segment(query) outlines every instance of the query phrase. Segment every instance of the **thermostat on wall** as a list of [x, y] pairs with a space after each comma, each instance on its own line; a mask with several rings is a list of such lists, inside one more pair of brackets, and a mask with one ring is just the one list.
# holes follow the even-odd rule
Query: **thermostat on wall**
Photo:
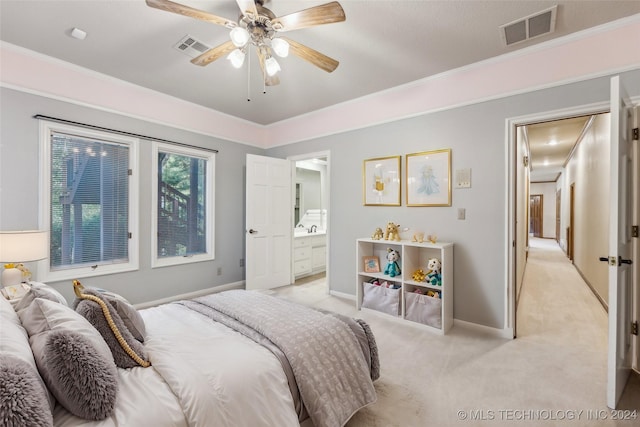
[[455, 175], [455, 188], [471, 188], [471, 169], [460, 169], [456, 170]]

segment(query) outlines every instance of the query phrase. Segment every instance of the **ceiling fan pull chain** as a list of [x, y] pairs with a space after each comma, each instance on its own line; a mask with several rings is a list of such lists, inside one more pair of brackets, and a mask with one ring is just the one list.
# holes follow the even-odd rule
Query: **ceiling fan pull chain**
[[248, 59], [247, 64], [247, 99], [248, 103], [251, 99], [250, 98], [250, 77], [251, 63], [250, 65], [251, 59], [250, 50], [250, 46], [247, 46]]

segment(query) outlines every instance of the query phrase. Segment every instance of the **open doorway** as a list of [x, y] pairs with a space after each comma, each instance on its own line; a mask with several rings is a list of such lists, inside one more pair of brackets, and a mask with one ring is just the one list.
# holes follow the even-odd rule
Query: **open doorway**
[[292, 260], [293, 264], [292, 273], [292, 283], [297, 284], [309, 283], [311, 280], [325, 283], [327, 293], [329, 289], [326, 279], [329, 267], [328, 263], [329, 225], [329, 178], [330, 156], [328, 151], [289, 157], [292, 162], [292, 179], [294, 231], [292, 235]]
[[[602, 200], [608, 200], [610, 188], [607, 184], [609, 180], [610, 116], [605, 110], [566, 115], [524, 118], [521, 123], [515, 125], [512, 142], [517, 149], [512, 167], [516, 172], [513, 184], [514, 198], [517, 202], [513, 212], [514, 223], [513, 277], [515, 287], [514, 300], [512, 304], [512, 323], [516, 335], [516, 315], [520, 291], [523, 286], [524, 275], [529, 249], [528, 236], [556, 240], [558, 246], [573, 262], [576, 257], [575, 267], [601, 302], [606, 299], [608, 279], [606, 266], [592, 261], [598, 258], [598, 253], [606, 253], [608, 249], [608, 209], [602, 208]], [[547, 200], [556, 200], [556, 206], [542, 203], [545, 195]], [[563, 192], [569, 196], [564, 200], [559, 196]], [[583, 212], [581, 216], [576, 218], [576, 212]], [[526, 155], [526, 162], [522, 157]]]
[[532, 194], [530, 197], [529, 209], [530, 213], [530, 218], [529, 233], [534, 237], [543, 237], [543, 194]]
[[[569, 242], [574, 266], [608, 312], [608, 375], [607, 406], [614, 408], [621, 394], [630, 370], [628, 349], [634, 347], [637, 355], [638, 341], [629, 332], [631, 307], [629, 293], [638, 295], [638, 281], [627, 280], [632, 276], [637, 278], [637, 271], [629, 273], [630, 269], [620, 269], [623, 264], [631, 265], [631, 260], [616, 256], [603, 257], [600, 253], [628, 255], [626, 249], [620, 250], [620, 242], [627, 242], [630, 234], [629, 227], [621, 226], [629, 223], [631, 206], [637, 207], [638, 203], [629, 203], [629, 195], [636, 194], [640, 183], [637, 175], [631, 180], [629, 171], [637, 169], [637, 155], [631, 155], [629, 150], [631, 135], [630, 120], [632, 103], [626, 98], [621, 101], [619, 77], [611, 80], [612, 100], [609, 105], [602, 104], [602, 111], [594, 111], [598, 107], [591, 106], [568, 116], [565, 111], [553, 118], [553, 112], [539, 116], [508, 120], [506, 125], [514, 127], [509, 130], [508, 149], [516, 161], [509, 165], [510, 208], [509, 213], [509, 292], [507, 314], [515, 336], [516, 301], [513, 290], [517, 284], [517, 260], [523, 258], [516, 248], [516, 240], [524, 225], [515, 214], [518, 210], [518, 194], [526, 193], [529, 184], [519, 178], [528, 176], [520, 171], [527, 166], [520, 156], [517, 136], [522, 133], [519, 129], [529, 124], [588, 114], [589, 118], [568, 161], [562, 166], [563, 171], [557, 180], [557, 190], [569, 195], [560, 200], [560, 245], [566, 252]], [[625, 350], [625, 357], [618, 357], [620, 348]], [[623, 371], [628, 374], [624, 377], [617, 374]], [[624, 200], [620, 199], [621, 194], [626, 196]], [[637, 208], [633, 215], [637, 219]], [[621, 277], [621, 270], [627, 276]], [[598, 280], [598, 274], [605, 278]], [[627, 344], [635, 341], [632, 347]]]

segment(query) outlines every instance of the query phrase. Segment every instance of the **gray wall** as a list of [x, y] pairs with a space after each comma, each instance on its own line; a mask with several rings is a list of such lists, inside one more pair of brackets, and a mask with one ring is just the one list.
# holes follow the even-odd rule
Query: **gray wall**
[[[331, 151], [330, 180], [331, 232], [329, 252], [331, 290], [355, 295], [356, 265], [355, 242], [357, 238], [370, 236], [374, 229], [394, 220], [404, 227], [438, 234], [440, 240], [454, 242], [454, 318], [496, 328], [505, 328], [505, 300], [506, 238], [505, 231], [507, 198], [505, 119], [514, 117], [601, 102], [609, 99], [609, 76], [443, 111], [267, 150], [267, 156], [284, 157], [326, 150]], [[362, 205], [362, 163], [364, 159], [403, 154], [403, 167], [405, 154], [439, 148], [452, 148], [452, 169], [472, 168], [472, 189], [452, 190], [452, 207], [406, 207], [403, 191], [402, 207], [371, 207]], [[640, 95], [640, 69], [620, 75], [631, 95]], [[466, 208], [466, 221], [457, 220], [457, 208]]]
[[[38, 226], [38, 122], [31, 117], [36, 113], [219, 149], [216, 166], [216, 260], [184, 266], [150, 269], [150, 217], [150, 175], [151, 147], [142, 142], [140, 153], [141, 170], [140, 271], [86, 279], [85, 284], [109, 288], [136, 302], [148, 301], [242, 280], [245, 272], [239, 266], [239, 259], [244, 256], [244, 178], [246, 153], [285, 157], [327, 150], [331, 152], [330, 182], [331, 234], [329, 253], [331, 267], [329, 281], [332, 290], [355, 295], [355, 239], [372, 234], [373, 230], [389, 221], [396, 221], [404, 227], [438, 234], [440, 240], [454, 242], [454, 317], [458, 319], [497, 328], [504, 328], [506, 248], [506, 164], [505, 119], [513, 117], [605, 101], [609, 96], [609, 79], [605, 77], [475, 104], [285, 146], [263, 150], [114, 114], [4, 88], [0, 90], [0, 230], [32, 229]], [[397, 155], [403, 155], [438, 148], [451, 148], [453, 169], [472, 168], [472, 189], [453, 190], [451, 207], [404, 207], [394, 207], [362, 207], [362, 161], [367, 158]], [[640, 69], [622, 74], [622, 80], [631, 95], [640, 95]], [[55, 284], [66, 296], [71, 297], [71, 283]], [[467, 220], [456, 220], [456, 209], [466, 208]], [[223, 275], [216, 276], [217, 266], [222, 267]]]
[[[151, 179], [151, 143], [143, 140], [140, 144], [139, 158], [140, 164], [140, 267], [139, 271], [82, 279], [83, 284], [110, 289], [121, 294], [134, 303], [145, 302], [243, 280], [245, 272], [238, 261], [244, 257], [244, 207], [245, 161], [247, 153], [262, 154], [264, 150], [143, 121], [1, 87], [0, 92], [0, 230], [34, 229], [38, 227], [39, 141], [38, 120], [32, 118], [35, 113], [204, 147], [219, 149], [216, 161], [215, 260], [179, 266], [151, 269]], [[69, 299], [73, 296], [71, 281], [52, 284]], [[222, 267], [222, 275], [217, 276], [217, 267]]]
[[609, 294], [609, 268], [607, 263], [597, 261], [600, 256], [606, 256], [609, 252], [609, 226], [611, 185], [610, 170], [610, 128], [611, 114], [599, 114], [578, 145], [558, 181], [558, 187], [562, 189], [561, 198], [561, 229], [566, 241], [570, 215], [570, 187], [574, 185], [574, 256], [573, 263], [587, 283], [591, 286], [601, 300], [608, 306]]

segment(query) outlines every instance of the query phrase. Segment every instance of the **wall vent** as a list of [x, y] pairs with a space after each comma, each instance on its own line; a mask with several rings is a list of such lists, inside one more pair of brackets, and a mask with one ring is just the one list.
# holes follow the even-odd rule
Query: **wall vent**
[[180, 51], [192, 58], [196, 57], [210, 49], [210, 47], [199, 41], [190, 35], [186, 35], [177, 43], [174, 46], [175, 49]]
[[555, 31], [556, 17], [558, 5], [552, 7], [504, 25], [500, 26], [500, 32], [503, 43], [507, 46], [522, 42], [551, 33]]

